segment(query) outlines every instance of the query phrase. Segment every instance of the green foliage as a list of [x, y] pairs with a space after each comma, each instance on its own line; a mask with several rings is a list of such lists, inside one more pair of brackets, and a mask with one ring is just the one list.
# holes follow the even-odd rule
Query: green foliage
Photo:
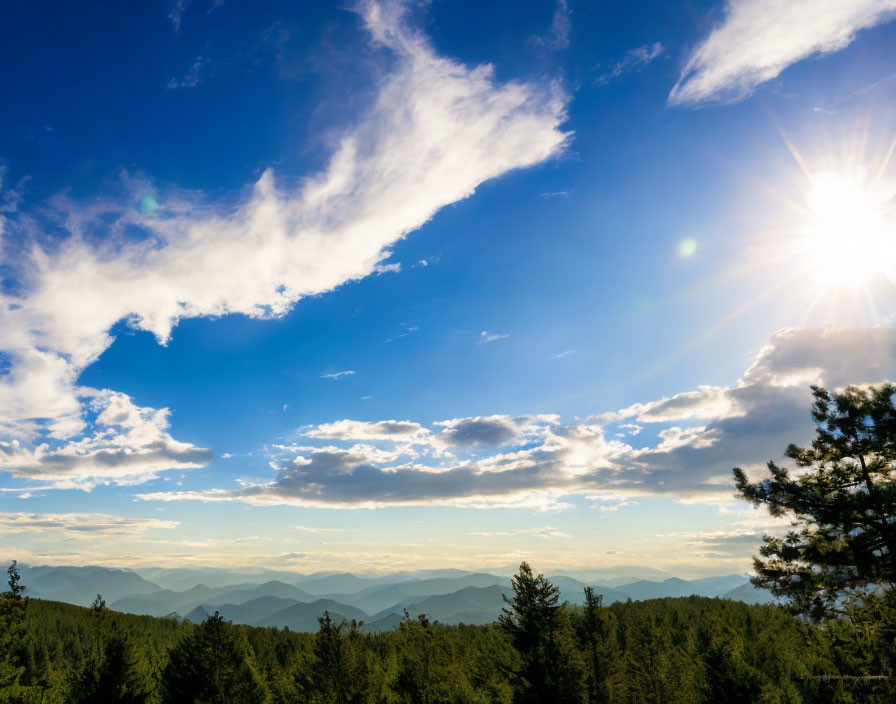
[[315, 637], [309, 690], [311, 701], [327, 704], [351, 704], [364, 701], [365, 693], [370, 685], [370, 664], [364, 656], [363, 646], [360, 642], [363, 638], [358, 629], [358, 624], [354, 621], [348, 626], [347, 633], [344, 623], [335, 624], [328, 610], [318, 619], [319, 630]]
[[499, 625], [509, 637], [512, 645], [519, 654], [521, 663], [515, 674], [515, 688], [514, 701], [522, 703], [552, 701], [573, 703], [583, 701], [582, 673], [583, 667], [580, 656], [573, 646], [571, 627], [565, 611], [558, 605], [559, 590], [540, 574], [536, 575], [527, 563], [523, 561], [517, 574], [512, 579], [514, 597], [504, 599], [510, 608], [505, 608], [499, 619]]
[[847, 603], [843, 615], [816, 625], [797, 618], [779, 607], [696, 597], [604, 605], [589, 591], [582, 607], [561, 605], [550, 582], [524, 568], [514, 581], [517, 589], [500, 624], [447, 626], [407, 615], [397, 631], [365, 635], [356, 624], [337, 624], [325, 613], [316, 634], [291, 632], [287, 629], [235, 626], [214, 615], [200, 625], [109, 611], [99, 598], [92, 609], [31, 599], [14, 643], [19, 643], [15, 688], [4, 700], [18, 704], [65, 704], [119, 702], [198, 704], [307, 704], [313, 702], [344, 702], [352, 704], [510, 704], [516, 701], [604, 704], [757, 702], [761, 704], [879, 704], [896, 701], [896, 596], [888, 590], [872, 594], [861, 603]]
[[23, 643], [25, 620], [29, 598], [21, 596], [25, 588], [20, 583], [20, 577], [17, 567], [17, 563], [14, 559], [7, 570], [9, 590], [0, 595], [0, 703], [19, 701], [22, 695], [20, 681], [24, 671], [22, 664], [23, 656]]
[[841, 393], [832, 393], [820, 387], [812, 387], [815, 400], [811, 413], [817, 424], [816, 437], [810, 448], [788, 447], [786, 453], [802, 471], [796, 478], [773, 462], [767, 463], [771, 476], [757, 483], [750, 483], [742, 469], [734, 469], [737, 490], [747, 500], [767, 507], [772, 516], [793, 516], [795, 528], [783, 538], [766, 537], [755, 564], [754, 584], [770, 589], [776, 595], [785, 597], [793, 610], [818, 619], [835, 609], [845, 596], [862, 595], [869, 584], [890, 588], [896, 579], [896, 413], [893, 400], [896, 387], [888, 384], [870, 388], [849, 387]]
[[253, 663], [247, 644], [235, 627], [227, 622], [216, 612], [197, 627], [172, 650], [169, 662], [162, 674], [161, 684], [162, 701], [168, 704], [263, 704], [269, 700], [267, 690]]

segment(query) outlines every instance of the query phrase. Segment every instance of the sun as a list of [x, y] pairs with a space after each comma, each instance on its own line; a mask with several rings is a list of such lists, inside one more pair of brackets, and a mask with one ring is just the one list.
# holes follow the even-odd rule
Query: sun
[[806, 230], [805, 253], [819, 285], [822, 289], [861, 288], [867, 286], [873, 279], [883, 276], [893, 281], [896, 270], [896, 214], [894, 208], [895, 188], [879, 179], [869, 180], [864, 172], [821, 171], [811, 175], [806, 204], [810, 220]]

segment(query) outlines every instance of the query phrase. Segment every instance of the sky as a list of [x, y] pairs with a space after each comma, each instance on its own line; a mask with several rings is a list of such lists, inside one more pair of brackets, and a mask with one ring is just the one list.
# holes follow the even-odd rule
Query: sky
[[739, 465], [755, 477], [789, 445], [811, 440], [810, 386], [877, 383], [896, 378], [896, 6], [895, 0], [740, 0], [637, 3], [546, 0], [491, 3], [383, 0], [307, 3], [229, 0], [163, 0], [155, 3], [8, 3], [0, 29], [0, 393], [0, 556], [28, 563], [174, 567], [251, 565], [303, 572], [442, 568], [507, 570], [524, 559], [547, 571], [646, 565], [683, 577], [748, 572], [762, 535], [787, 526], [735, 498], [730, 469]]

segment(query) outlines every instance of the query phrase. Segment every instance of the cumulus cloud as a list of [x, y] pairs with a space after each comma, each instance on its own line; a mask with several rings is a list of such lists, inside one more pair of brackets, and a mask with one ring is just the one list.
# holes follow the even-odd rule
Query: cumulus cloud
[[48, 534], [65, 538], [84, 538], [96, 536], [128, 537], [139, 536], [152, 529], [172, 529], [181, 524], [177, 522], [148, 518], [114, 516], [103, 514], [81, 513], [69, 513], [63, 514], [15, 512], [13, 513], [0, 513], [0, 534]]
[[723, 19], [700, 44], [687, 63], [678, 82], [670, 93], [669, 102], [674, 105], [695, 106], [710, 103], [732, 103], [748, 97], [758, 85], [775, 78], [789, 65], [811, 56], [837, 51], [849, 45], [860, 31], [891, 19], [896, 15], [896, 0], [729, 0]]
[[605, 85], [626, 73], [639, 72], [657, 58], [666, 52], [661, 42], [656, 42], [651, 45], [645, 45], [629, 50], [622, 59], [613, 65], [611, 69], [596, 79], [596, 85]]
[[524, 438], [544, 435], [547, 426], [559, 422], [558, 417], [547, 415], [510, 417], [502, 415], [483, 417], [458, 418], [435, 423], [444, 429], [434, 438], [434, 442], [446, 448], [454, 448], [467, 449], [479, 446], [488, 447], [501, 447]]
[[[276, 504], [338, 508], [426, 505], [556, 508], [564, 506], [563, 497], [578, 494], [613, 507], [640, 495], [666, 496], [680, 500], [726, 502], [733, 498], [731, 467], [761, 468], [768, 459], [780, 458], [789, 442], [806, 443], [812, 436], [810, 382], [820, 382], [834, 389], [852, 383], [875, 383], [888, 380], [896, 366], [896, 328], [865, 328], [861, 329], [795, 329], [778, 331], [738, 382], [728, 387], [709, 387], [565, 426], [554, 416], [491, 416], [441, 421], [427, 434], [424, 426], [408, 422], [404, 436], [376, 432], [374, 424], [347, 421], [330, 425], [336, 428], [355, 428], [357, 432], [324, 431], [327, 439], [355, 440], [361, 434], [398, 445], [416, 433], [420, 456], [407, 460], [399, 449], [392, 453], [369, 445], [281, 448], [286, 455], [274, 462], [275, 474], [269, 482], [198, 492], [160, 492], [140, 495], [147, 500], [240, 501], [259, 505]], [[640, 445], [631, 445], [617, 428], [630, 429], [632, 417], [649, 428], [655, 438]], [[642, 429], [639, 440], [649, 432]]]
[[[293, 184], [267, 170], [237, 203], [211, 203], [196, 194], [171, 192], [158, 208], [135, 208], [98, 197], [88, 206], [57, 198], [50, 204], [53, 238], [44, 237], [40, 217], [19, 218], [17, 225], [29, 243], [3, 262], [17, 283], [0, 294], [0, 344], [9, 368], [0, 378], [0, 428], [33, 424], [39, 418], [49, 448], [31, 450], [31, 455], [84, 455], [61, 442], [93, 431], [82, 397], [93, 392], [77, 387], [77, 376], [114, 341], [109, 331], [119, 320], [151, 333], [164, 345], [180, 319], [236, 313], [259, 318], [282, 316], [300, 299], [375, 273], [395, 242], [428, 221], [441, 207], [470, 196], [485, 180], [544, 161], [561, 151], [569, 135], [559, 127], [565, 118], [566, 97], [554, 85], [497, 81], [490, 64], [471, 67], [438, 55], [425, 37], [408, 24], [401, 2], [362, 4], [361, 15], [377, 49], [391, 56], [389, 72], [377, 79], [378, 93], [357, 124], [343, 134], [324, 172]], [[168, 455], [185, 450], [162, 445], [144, 446], [142, 474], [152, 475]], [[92, 466], [115, 465], [129, 455], [126, 438], [113, 458], [96, 453]], [[178, 2], [171, 16], [176, 29], [186, 3]], [[25, 465], [20, 448], [6, 451], [17, 454], [16, 466]], [[180, 457], [172, 457], [169, 467], [183, 466]], [[192, 455], [185, 464], [194, 466], [199, 459]]]
[[31, 449], [19, 440], [0, 441], [0, 469], [17, 478], [49, 482], [54, 488], [76, 488], [89, 489], [99, 483], [134, 484], [154, 478], [162, 471], [176, 469], [191, 469], [203, 466], [213, 457], [210, 451], [172, 438], [167, 431], [169, 410], [136, 406], [127, 395], [107, 390], [99, 391], [81, 388], [81, 395], [91, 416], [91, 426], [95, 432], [79, 439], [51, 446], [44, 442]]
[[380, 440], [407, 441], [424, 440], [430, 436], [431, 432], [419, 423], [408, 421], [401, 421], [389, 420], [374, 422], [369, 422], [350, 420], [341, 420], [311, 427], [302, 433], [306, 437], [318, 439], [341, 440]]

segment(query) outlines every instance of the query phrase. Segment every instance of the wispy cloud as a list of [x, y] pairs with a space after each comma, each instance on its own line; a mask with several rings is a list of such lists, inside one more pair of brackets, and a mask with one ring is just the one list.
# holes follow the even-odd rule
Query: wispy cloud
[[629, 50], [621, 60], [613, 65], [611, 69], [597, 78], [595, 83], [600, 86], [605, 85], [626, 73], [638, 72], [665, 53], [665, 49], [659, 41], [650, 45], [645, 45]]
[[[565, 118], [566, 96], [553, 84], [496, 81], [491, 65], [470, 67], [438, 55], [425, 37], [408, 23], [402, 2], [365, 2], [360, 11], [375, 50], [392, 54], [389, 72], [374, 79], [379, 89], [354, 126], [346, 130], [323, 172], [300, 181], [285, 179], [281, 184], [269, 169], [238, 198], [211, 203], [198, 194], [172, 190], [159, 196], [151, 213], [132, 207], [149, 185], [125, 179], [126, 198], [99, 197], [80, 204], [61, 196], [46, 205], [55, 223], [52, 248], [39, 226], [40, 219], [22, 217], [15, 222], [25, 245], [3, 263], [5, 276], [17, 284], [0, 292], [3, 359], [10, 369], [0, 376], [0, 428], [28, 427], [31, 434], [27, 472], [58, 476], [57, 453], [81, 451], [64, 444], [90, 438], [124, 457], [131, 441], [97, 427], [84, 399], [97, 392], [77, 386], [78, 376], [114, 341], [108, 331], [120, 321], [153, 334], [164, 345], [181, 319], [238, 313], [262, 319], [284, 315], [298, 301], [375, 273], [393, 244], [429, 220], [440, 208], [470, 196], [481, 183], [512, 170], [535, 165], [562, 151], [568, 136], [560, 127]], [[142, 476], [152, 476], [171, 453], [164, 445]], [[178, 0], [170, 14], [176, 31], [188, 2]], [[176, 455], [167, 460], [171, 469], [184, 466]], [[190, 454], [189, 466], [200, 462], [198, 455]], [[89, 465], [98, 471], [106, 465], [99, 461]], [[7, 453], [22, 456], [19, 447]]]
[[400, 273], [402, 269], [401, 263], [397, 262], [385, 264], [380, 264], [376, 266], [374, 270], [377, 275], [382, 275], [388, 273]]
[[296, 531], [306, 532], [314, 534], [335, 533], [354, 533], [358, 531], [352, 529], [330, 528], [323, 528], [300, 525], [295, 525], [291, 527]]
[[63, 514], [14, 512], [16, 513], [0, 513], [0, 534], [50, 534], [59, 537], [71, 537], [85, 539], [96, 536], [139, 536], [152, 529], [173, 529], [180, 525], [178, 522], [147, 518], [114, 516], [103, 514], [81, 513], [69, 513]]
[[528, 529], [520, 529], [505, 531], [483, 532], [475, 532], [466, 534], [474, 537], [486, 537], [515, 536], [524, 535], [542, 538], [552, 538], [573, 539], [572, 535], [556, 527], [550, 526]]
[[788, 66], [810, 56], [838, 51], [850, 44], [861, 30], [892, 19], [896, 13], [896, 2], [892, 0], [729, 0], [723, 19], [698, 47], [687, 63], [679, 80], [670, 93], [669, 104], [695, 107], [711, 103], [733, 103], [748, 97], [758, 85], [775, 78]]
[[502, 334], [486, 331], [481, 331], [479, 338], [479, 343], [488, 343], [502, 339], [505, 339], [509, 337], [509, 334]]
[[337, 380], [343, 377], [354, 375], [357, 373], [353, 370], [345, 370], [336, 372], [322, 374], [321, 377], [322, 378]]
[[190, 4], [191, 0], [175, 0], [167, 18], [171, 21], [175, 34], [179, 34], [181, 30], [182, 18], [183, 13], [186, 11]]
[[568, 0], [557, 0], [551, 18], [551, 22], [547, 32], [532, 37], [531, 41], [533, 45], [547, 48], [554, 51], [560, 51], [568, 47], [570, 40], [570, 35], [572, 27], [571, 17], [572, 13], [568, 5]]
[[552, 17], [551, 31], [553, 48], [560, 49], [566, 48], [569, 44], [569, 37], [571, 30], [571, 12], [568, 6], [567, 0], [558, 0], [554, 13]]
[[201, 81], [209, 62], [206, 56], [197, 56], [185, 74], [179, 78], [171, 78], [167, 85], [168, 90], [183, 88], [191, 88], [197, 86]]

